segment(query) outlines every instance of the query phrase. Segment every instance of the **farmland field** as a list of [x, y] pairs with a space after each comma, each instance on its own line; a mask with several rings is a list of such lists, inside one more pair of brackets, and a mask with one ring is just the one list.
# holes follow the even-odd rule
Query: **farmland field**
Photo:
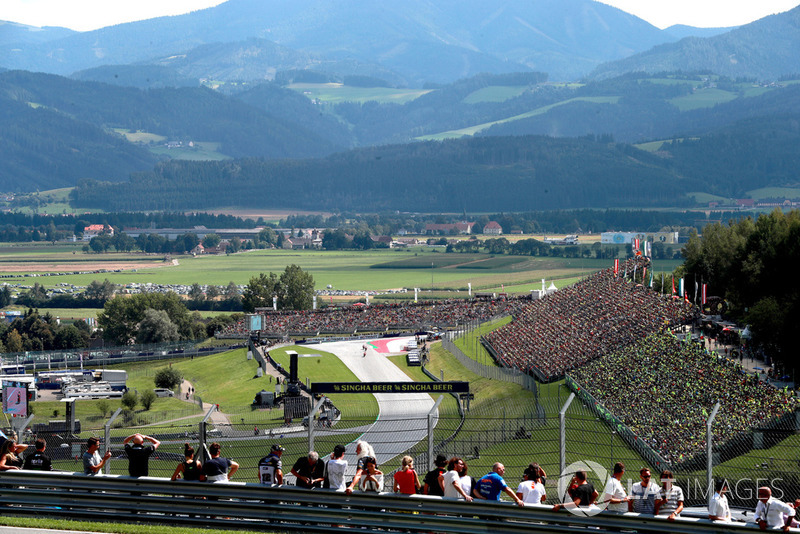
[[420, 141], [431, 140], [440, 140], [471, 136], [496, 124], [501, 124], [531, 117], [543, 114], [556, 107], [574, 102], [582, 101], [601, 104], [606, 103], [615, 104], [619, 99], [619, 97], [613, 96], [599, 96], [597, 97], [579, 97], [566, 100], [532, 110], [518, 115], [465, 128], [443, 132], [436, 134], [421, 136], [415, 139]]
[[315, 99], [326, 103], [359, 102], [375, 101], [382, 103], [395, 103], [402, 104], [413, 100], [431, 91], [428, 90], [384, 88], [383, 87], [369, 88], [347, 86], [337, 83], [316, 84], [306, 83], [289, 84], [287, 87], [303, 94], [310, 99]]
[[[243, 285], [260, 272], [282, 272], [287, 265], [296, 264], [313, 275], [318, 289], [325, 289], [328, 285], [341, 290], [381, 290], [418, 287], [438, 291], [464, 291], [471, 282], [473, 290], [501, 290], [523, 292], [540, 287], [542, 278], [558, 280], [556, 286], [572, 282], [596, 270], [610, 266], [611, 260], [472, 254], [446, 253], [424, 248], [412, 250], [330, 251], [259, 250], [229, 255], [177, 256], [165, 263], [163, 255], [125, 254], [86, 254], [80, 251], [81, 244], [51, 246], [7, 247], [0, 249], [0, 268], [7, 274], [20, 273], [18, 277], [5, 278], [5, 283], [31, 285], [36, 282], [51, 288], [61, 284], [87, 285], [94, 280], [108, 279], [118, 285], [140, 283], [189, 285], [193, 283], [226, 285], [231, 281]], [[86, 271], [122, 268], [122, 272], [92, 272], [32, 278], [22, 276], [26, 271], [36, 273]], [[656, 271], [671, 271], [676, 266], [674, 261], [656, 262]]]
[[462, 101], [467, 104], [473, 104], [487, 102], [501, 102], [520, 95], [527, 89], [527, 86], [492, 86], [482, 88], [466, 96]]

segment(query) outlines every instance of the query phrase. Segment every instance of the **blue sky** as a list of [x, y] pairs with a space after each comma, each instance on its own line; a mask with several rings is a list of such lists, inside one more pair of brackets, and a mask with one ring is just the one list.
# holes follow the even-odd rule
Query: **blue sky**
[[[221, 0], [0, 0], [0, 20], [12, 21], [35, 26], [62, 26], [81, 31], [89, 30], [120, 23], [166, 15], [176, 15], [221, 4]], [[787, 11], [800, 4], [800, 0], [602, 0], [604, 4], [612, 5], [637, 16], [660, 28], [664, 28], [674, 24], [682, 24], [704, 27], [723, 27], [741, 25], [771, 14]]]

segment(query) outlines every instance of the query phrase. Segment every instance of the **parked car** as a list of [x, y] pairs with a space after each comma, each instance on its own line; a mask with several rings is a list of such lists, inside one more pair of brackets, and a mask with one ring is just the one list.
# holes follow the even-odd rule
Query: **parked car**
[[174, 397], [174, 393], [172, 390], [164, 388], [157, 388], [153, 390], [155, 393], [157, 397]]

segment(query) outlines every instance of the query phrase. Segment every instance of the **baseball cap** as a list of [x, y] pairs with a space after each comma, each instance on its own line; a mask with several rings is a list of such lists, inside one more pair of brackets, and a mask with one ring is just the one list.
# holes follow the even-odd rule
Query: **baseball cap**
[[285, 448], [278, 444], [273, 444], [271, 448], [271, 452], [281, 452], [285, 451]]

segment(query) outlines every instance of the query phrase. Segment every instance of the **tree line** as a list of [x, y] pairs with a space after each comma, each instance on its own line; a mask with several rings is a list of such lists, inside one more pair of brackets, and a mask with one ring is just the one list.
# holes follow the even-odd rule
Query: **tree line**
[[708, 284], [708, 295], [722, 297], [727, 303], [727, 315], [738, 322], [750, 325], [754, 343], [766, 349], [766, 353], [790, 368], [796, 368], [797, 364], [794, 354], [797, 341], [794, 335], [800, 320], [800, 286], [795, 270], [800, 260], [800, 211], [794, 210], [787, 213], [775, 209], [772, 213], [723, 223], [710, 224], [703, 229], [702, 236], [694, 234], [682, 251], [686, 262], [675, 274], [693, 283]]

